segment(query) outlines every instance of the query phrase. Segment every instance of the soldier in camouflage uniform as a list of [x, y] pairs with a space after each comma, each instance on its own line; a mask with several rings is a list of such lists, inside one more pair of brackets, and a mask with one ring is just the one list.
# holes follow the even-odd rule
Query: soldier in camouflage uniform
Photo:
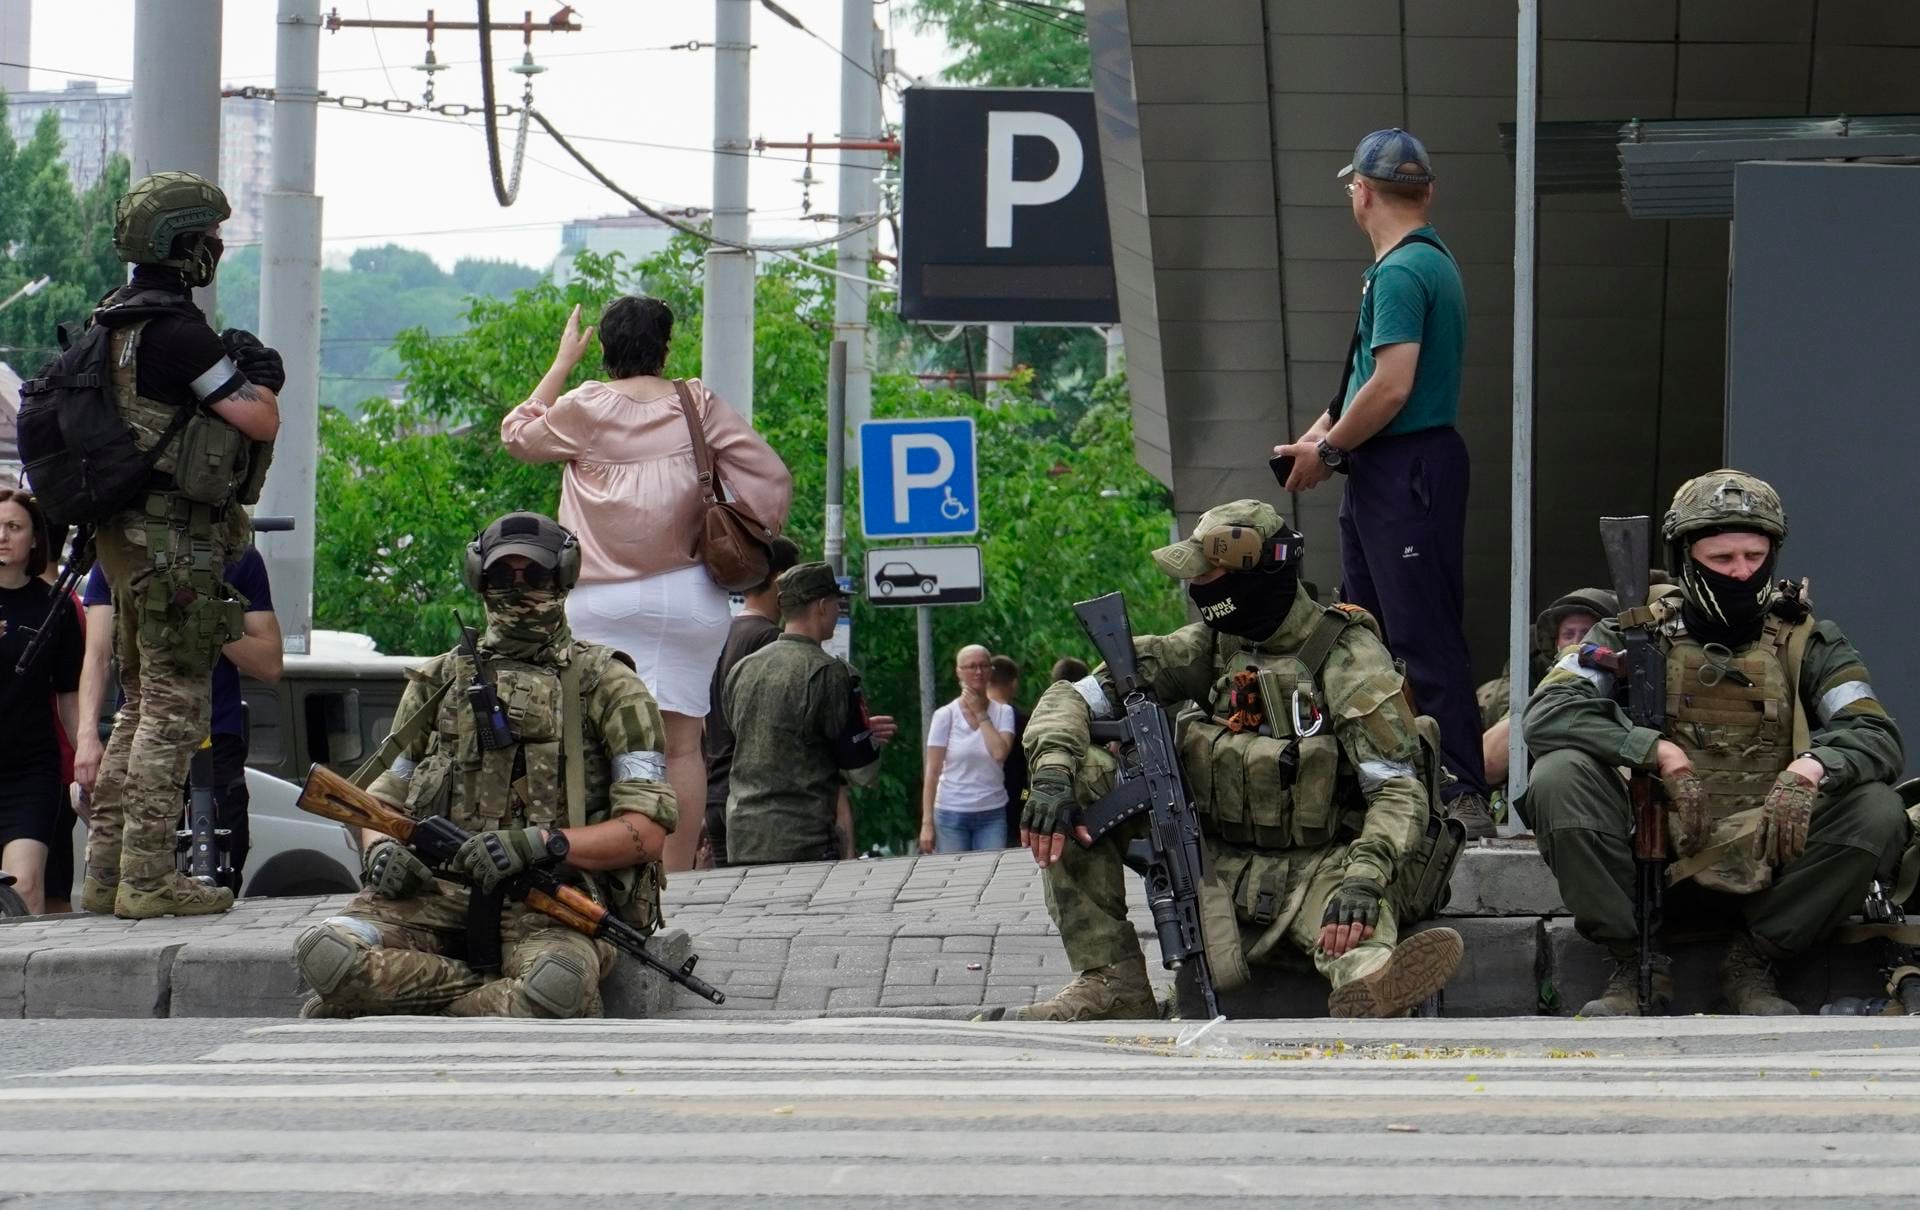
[[393, 764], [369, 786], [370, 793], [418, 818], [442, 813], [472, 835], [443, 870], [430, 869], [403, 844], [371, 832], [363, 838], [364, 890], [340, 913], [303, 934], [295, 946], [299, 969], [315, 993], [305, 1016], [400, 1013], [563, 1018], [600, 1015], [599, 984], [616, 956], [614, 949], [510, 900], [501, 910], [499, 970], [485, 973], [465, 961], [471, 890], [488, 893], [535, 865], [561, 866], [573, 883], [647, 933], [659, 925], [660, 848], [677, 821], [676, 803], [664, 771], [662, 723], [654, 700], [623, 655], [609, 648], [572, 640], [564, 600], [579, 571], [579, 548], [573, 535], [543, 515], [515, 512], [492, 523], [468, 549], [466, 582], [484, 597], [487, 625], [478, 648], [512, 734], [506, 747], [486, 748], [465, 690], [474, 680], [473, 661], [456, 648], [414, 671], [397, 713]]
[[175, 836], [191, 756], [209, 733], [211, 672], [224, 644], [243, 635], [245, 604], [221, 578], [230, 556], [250, 540], [245, 506], [257, 501], [279, 425], [277, 393], [286, 377], [278, 354], [244, 333], [244, 343], [213, 332], [189, 292], [211, 282], [223, 247], [215, 233], [230, 209], [220, 189], [190, 172], [162, 172], [136, 182], [118, 206], [114, 242], [117, 255], [135, 265], [130, 283], [108, 295], [90, 321], [111, 328], [112, 397], [143, 453], [159, 446], [149, 489], [134, 506], [99, 524], [96, 549], [116, 602], [115, 652], [124, 699], [104, 755], [93, 795], [82, 906], [87, 911], [133, 918], [222, 912], [233, 903], [231, 890], [195, 883], [176, 871]]
[[[1725, 909], [1739, 920], [1720, 974], [1727, 1005], [1734, 1013], [1784, 1015], [1797, 1010], [1777, 992], [1772, 964], [1810, 949], [1861, 903], [1875, 877], [1888, 881], [1909, 827], [1892, 782], [1904, 764], [1900, 734], [1873, 692], [1864, 663], [1834, 621], [1814, 618], [1798, 587], [1772, 578], [1788, 522], [1776, 491], [1757, 477], [1724, 468], [1681, 485], [1661, 529], [1681, 590], [1595, 625], [1583, 645], [1567, 648], [1526, 706], [1528, 744], [1538, 756], [1524, 805], [1581, 935], [1608, 947], [1617, 964], [1606, 989], [1581, 1010], [1588, 1016], [1636, 1015], [1634, 876], [1628, 799], [1620, 768], [1657, 771], [1668, 801], [1672, 852], [1666, 914], [1669, 920]], [[1656, 732], [1633, 726], [1621, 707], [1626, 687], [1595, 663], [1592, 647], [1620, 650], [1622, 628], [1653, 624], [1666, 666], [1666, 729]], [[1671, 964], [1662, 956], [1655, 977], [1655, 1001], [1671, 1000]]]
[[[1168, 635], [1136, 637], [1140, 674], [1166, 709], [1180, 713], [1179, 752], [1212, 859], [1202, 907], [1208, 953], [1218, 986], [1226, 991], [1247, 978], [1247, 964], [1303, 952], [1332, 985], [1328, 1011], [1337, 1016], [1390, 1016], [1404, 1012], [1444, 985], [1462, 957], [1462, 939], [1450, 929], [1431, 929], [1400, 941], [1399, 929], [1424, 910], [1411, 902], [1409, 871], [1430, 816], [1437, 821], [1437, 757], [1418, 732], [1400, 675], [1364, 612], [1320, 607], [1299, 585], [1300, 539], [1266, 503], [1242, 499], [1202, 515], [1192, 538], [1154, 552], [1160, 570], [1184, 582], [1203, 620]], [[1024, 741], [1032, 772], [1021, 835], [1044, 869], [1048, 906], [1078, 977], [1053, 998], [1008, 1015], [1033, 1021], [1151, 1017], [1156, 1008], [1136, 930], [1127, 918], [1122, 852], [1147, 822], [1138, 817], [1089, 846], [1078, 813], [1112, 787], [1115, 762], [1089, 741], [1089, 721], [1118, 717], [1116, 689], [1104, 665], [1081, 682], [1052, 684], [1034, 708]]]
[[[1596, 622], [1619, 612], [1615, 593], [1601, 588], [1581, 588], [1554, 600], [1536, 619], [1530, 662], [1529, 687], [1539, 682], [1562, 647], [1581, 641]], [[1504, 788], [1508, 780], [1508, 755], [1510, 739], [1511, 685], [1510, 667], [1496, 680], [1483, 684], [1477, 692], [1484, 730], [1482, 738], [1483, 762], [1491, 786]]]

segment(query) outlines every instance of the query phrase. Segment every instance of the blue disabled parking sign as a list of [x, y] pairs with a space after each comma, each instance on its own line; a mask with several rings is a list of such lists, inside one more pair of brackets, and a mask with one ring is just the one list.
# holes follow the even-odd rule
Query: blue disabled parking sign
[[972, 418], [873, 420], [860, 425], [862, 530], [869, 539], [916, 538], [968, 535], [978, 532], [975, 429]]

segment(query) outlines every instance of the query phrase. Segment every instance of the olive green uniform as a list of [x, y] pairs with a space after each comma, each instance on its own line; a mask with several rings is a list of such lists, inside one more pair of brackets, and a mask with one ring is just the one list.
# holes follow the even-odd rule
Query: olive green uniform
[[[432, 727], [411, 741], [369, 791], [418, 818], [443, 814], [468, 832], [528, 827], [581, 827], [628, 813], [643, 815], [671, 833], [677, 821], [676, 802], [665, 777], [662, 724], [656, 704], [637, 674], [610, 647], [563, 641], [528, 659], [507, 658], [483, 643], [480, 648], [516, 742], [508, 748], [483, 751], [463, 688], [473, 681], [473, 663], [458, 651], [439, 656], [413, 672], [395, 717], [410, 720], [442, 685], [452, 684], [434, 709]], [[483, 975], [463, 960], [469, 891], [459, 884], [437, 878], [424, 893], [405, 899], [384, 898], [370, 889], [299, 939], [298, 965], [328, 1010], [341, 1015], [391, 1013], [565, 1017], [600, 1015], [599, 984], [616, 956], [613, 950], [514, 902], [503, 907], [501, 970]], [[620, 870], [569, 874], [570, 881], [647, 933], [659, 925], [660, 867], [652, 864]], [[569, 681], [577, 678], [584, 790], [577, 807], [568, 801], [564, 705]]]
[[868, 787], [878, 777], [878, 761], [844, 771], [836, 754], [836, 740], [846, 732], [852, 707], [853, 669], [806, 635], [788, 632], [735, 665], [728, 677], [720, 703], [735, 738], [726, 820], [728, 863], [736, 865], [832, 860], [842, 855], [834, 824], [842, 782]]
[[[1629, 802], [1620, 769], [1654, 771], [1656, 742], [1664, 737], [1686, 749], [1708, 793], [1714, 826], [1703, 852], [1670, 866], [1669, 877], [1733, 896], [1750, 934], [1776, 957], [1805, 951], [1860, 905], [1872, 879], [1888, 877], [1908, 834], [1908, 823], [1891, 783], [1903, 766], [1901, 735], [1873, 694], [1861, 659], [1833, 621], [1805, 621], [1797, 685], [1788, 674], [1792, 629], [1773, 618], [1760, 639], [1728, 654], [1712, 653], [1687, 633], [1674, 598], [1670, 609], [1656, 605], [1658, 648], [1667, 663], [1666, 729], [1662, 733], [1633, 726], [1618, 701], [1612, 675], [1580, 664], [1577, 647], [1565, 651], [1526, 706], [1525, 735], [1537, 757], [1524, 807], [1580, 933], [1624, 958], [1636, 945]], [[1753, 856], [1755, 818], [1776, 776], [1803, 750], [1824, 767], [1805, 853], [1776, 869]], [[1617, 618], [1595, 625], [1586, 642], [1617, 650], [1624, 646]], [[1808, 741], [1796, 745], [1796, 712]]]
[[[1278, 631], [1256, 644], [1194, 624], [1165, 636], [1141, 636], [1135, 642], [1141, 680], [1171, 712], [1180, 713], [1179, 751], [1212, 859], [1211, 884], [1230, 893], [1244, 962], [1270, 960], [1283, 946], [1307, 954], [1336, 988], [1383, 966], [1393, 950], [1406, 896], [1394, 881], [1424, 833], [1430, 810], [1430, 792], [1418, 773], [1427, 758], [1393, 661], [1366, 621], [1345, 625], [1314, 679], [1298, 655], [1328, 613], [1300, 591]], [[1126, 914], [1123, 849], [1146, 823], [1134, 819], [1085, 849], [1072, 842], [1044, 875], [1048, 906], [1075, 970], [1085, 971], [1139, 957], [1139, 942]], [[1081, 682], [1052, 684], [1037, 704], [1027, 728], [1024, 747], [1033, 770], [1063, 766], [1073, 775], [1076, 798], [1083, 807], [1095, 802], [1114, 783], [1114, 762], [1104, 749], [1090, 747], [1089, 722], [1118, 716], [1119, 697], [1105, 665]], [[1334, 959], [1315, 948], [1326, 901], [1344, 877], [1366, 877], [1388, 888], [1389, 905], [1371, 938]], [[1224, 725], [1234, 673], [1260, 669], [1260, 695], [1275, 706], [1262, 729], [1233, 731]], [[1287, 706], [1296, 686], [1303, 688], [1303, 716], [1319, 710], [1317, 733], [1297, 739]], [[1221, 940], [1209, 935], [1210, 955]]]

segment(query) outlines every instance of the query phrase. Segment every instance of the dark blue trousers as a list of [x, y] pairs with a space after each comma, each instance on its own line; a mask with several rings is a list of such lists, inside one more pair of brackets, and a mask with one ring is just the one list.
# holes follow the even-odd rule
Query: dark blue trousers
[[1404, 662], [1419, 712], [1433, 716], [1441, 728], [1444, 762], [1459, 781], [1449, 789], [1449, 797], [1470, 791], [1486, 796], [1479, 715], [1463, 623], [1464, 593], [1464, 536], [1470, 469], [1466, 445], [1455, 429], [1448, 427], [1407, 434], [1374, 436], [1353, 453], [1340, 514], [1344, 599], [1373, 613], [1382, 625], [1391, 654]]

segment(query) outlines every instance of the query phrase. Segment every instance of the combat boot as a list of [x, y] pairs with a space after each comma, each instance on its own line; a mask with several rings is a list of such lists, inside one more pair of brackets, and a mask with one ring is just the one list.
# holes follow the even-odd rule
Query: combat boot
[[182, 916], [223, 913], [233, 905], [233, 892], [227, 888], [206, 886], [176, 872], [141, 886], [123, 878], [117, 889], [112, 910], [114, 915], [123, 919], [145, 919], [171, 915]]
[[301, 1019], [354, 1019], [357, 1014], [344, 1008], [331, 1004], [317, 995], [309, 995], [303, 1003], [298, 1014]]
[[[1635, 1016], [1641, 1016], [1638, 993], [1638, 961], [1635, 957], [1615, 958], [1613, 969], [1602, 994], [1583, 1005], [1578, 1015], [1589, 1018]], [[1661, 1015], [1669, 1010], [1673, 997], [1673, 982], [1670, 957], [1656, 953], [1653, 958], [1652, 991], [1652, 1008], [1654, 1015]]]
[[1732, 940], [1720, 969], [1721, 990], [1730, 1012], [1741, 1015], [1800, 1015], [1797, 1007], [1779, 995], [1773, 972], [1773, 964], [1761, 951], [1759, 944], [1750, 935], [1742, 933]]
[[90, 872], [84, 878], [80, 907], [82, 911], [93, 914], [109, 915], [114, 913], [118, 883], [117, 879], [110, 881], [99, 878]]
[[1497, 836], [1497, 826], [1486, 799], [1477, 793], [1467, 792], [1454, 797], [1448, 804], [1448, 815], [1465, 826], [1467, 840], [1490, 839]]
[[1156, 1019], [1159, 1014], [1143, 957], [1137, 954], [1120, 962], [1083, 971], [1052, 998], [1021, 1008], [993, 1008], [976, 1015], [974, 1020], [1079, 1021], [1129, 1019]]
[[1384, 965], [1331, 991], [1328, 1002], [1329, 1016], [1345, 1018], [1362, 1017], [1386, 1018], [1400, 1016], [1443, 988], [1464, 955], [1464, 941], [1456, 931], [1446, 928], [1431, 928], [1416, 934], [1397, 944]]

